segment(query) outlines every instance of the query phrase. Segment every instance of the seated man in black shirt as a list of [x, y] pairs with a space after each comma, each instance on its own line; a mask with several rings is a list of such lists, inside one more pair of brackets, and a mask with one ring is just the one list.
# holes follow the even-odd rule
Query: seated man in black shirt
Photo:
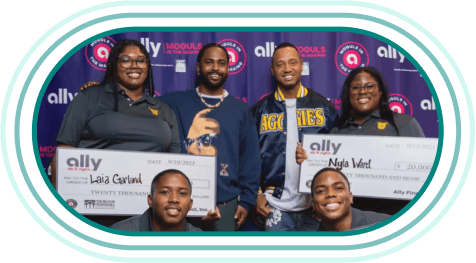
[[192, 187], [189, 178], [184, 174], [177, 170], [170, 169], [161, 172], [154, 177], [151, 186], [151, 191], [148, 197], [148, 203], [149, 207], [144, 214], [121, 221], [111, 226], [111, 228], [116, 229], [130, 231], [201, 231], [201, 229], [197, 228], [186, 222], [185, 218], [188, 212], [192, 208], [193, 202], [191, 198]]
[[352, 192], [350, 192], [350, 184], [346, 176], [339, 170], [332, 168], [325, 168], [316, 173], [312, 181], [311, 187], [312, 199], [312, 204], [313, 208], [321, 222], [318, 231], [342, 231], [360, 229], [373, 225], [390, 217], [389, 215], [368, 211], [362, 211], [351, 207], [353, 200]]

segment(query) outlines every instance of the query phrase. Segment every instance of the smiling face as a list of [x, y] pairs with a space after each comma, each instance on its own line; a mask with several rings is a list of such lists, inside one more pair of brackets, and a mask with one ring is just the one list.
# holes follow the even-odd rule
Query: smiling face
[[146, 78], [148, 70], [147, 66], [144, 68], [139, 68], [135, 60], [129, 68], [124, 68], [120, 58], [128, 59], [127, 58], [134, 60], [142, 59], [142, 60], [146, 61], [146, 57], [140, 50], [137, 46], [130, 45], [125, 47], [118, 55], [117, 68], [117, 73], [118, 84], [124, 89], [132, 90], [136, 90], [142, 88]]
[[303, 69], [303, 62], [299, 53], [297, 50], [291, 47], [285, 47], [279, 49], [275, 51], [271, 68], [272, 73], [275, 77], [278, 83], [278, 87], [281, 89], [290, 90], [299, 88], [301, 79], [301, 73]]
[[[361, 72], [355, 76], [355, 79], [351, 83], [349, 89], [349, 95], [350, 103], [356, 114], [362, 116], [366, 116], [378, 110], [380, 103], [380, 97], [382, 96], [382, 92], [378, 86], [378, 81], [370, 74], [366, 72]], [[372, 83], [374, 87], [371, 93], [368, 88], [362, 88], [358, 90], [357, 94], [352, 94], [352, 88], [355, 88], [367, 85], [372, 85]]]
[[346, 181], [338, 172], [332, 171], [326, 171], [315, 178], [312, 191], [313, 199], [312, 205], [314, 209], [323, 223], [329, 223], [333, 224], [340, 221], [351, 218], [351, 205], [353, 201], [352, 193], [349, 191], [349, 187]]
[[208, 90], [214, 91], [222, 88], [227, 78], [228, 72], [229, 67], [227, 58], [228, 54], [224, 52], [224, 50], [218, 47], [211, 47], [206, 49], [200, 63], [195, 64], [199, 73], [200, 83], [205, 86]]
[[174, 228], [181, 230], [186, 216], [188, 212], [192, 208], [193, 202], [191, 198], [191, 188], [186, 178], [182, 174], [176, 173], [168, 173], [163, 175], [156, 184], [154, 194], [148, 196], [148, 205], [153, 209], [153, 223], [155, 231]]

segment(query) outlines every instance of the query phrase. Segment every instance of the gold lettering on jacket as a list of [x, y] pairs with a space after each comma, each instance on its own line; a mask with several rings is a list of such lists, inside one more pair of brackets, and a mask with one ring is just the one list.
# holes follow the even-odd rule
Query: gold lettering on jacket
[[[306, 127], [321, 127], [325, 125], [325, 121], [324, 110], [321, 108], [302, 108], [296, 110], [297, 123], [299, 128]], [[279, 114], [275, 113], [266, 114], [262, 114], [261, 118], [260, 133], [283, 131], [283, 126], [284, 112]]]

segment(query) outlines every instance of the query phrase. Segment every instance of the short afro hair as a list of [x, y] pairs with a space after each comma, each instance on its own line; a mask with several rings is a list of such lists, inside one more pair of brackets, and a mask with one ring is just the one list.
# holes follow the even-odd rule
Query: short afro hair
[[350, 192], [350, 183], [347, 177], [342, 171], [335, 168], [330, 167], [326, 167], [317, 172], [314, 176], [311, 183], [311, 193], [313, 200], [314, 198], [313, 192], [314, 188], [314, 183], [318, 176], [325, 172], [332, 171], [337, 173], [341, 175], [347, 183], [349, 192]]
[[180, 174], [185, 177], [190, 187], [190, 194], [192, 191], [192, 186], [190, 181], [188, 177], [182, 172], [178, 170], [174, 169], [169, 169], [161, 172], [154, 177], [151, 184], [151, 189], [150, 193], [152, 196], [154, 195], [157, 184], [161, 177], [167, 174], [171, 173]]

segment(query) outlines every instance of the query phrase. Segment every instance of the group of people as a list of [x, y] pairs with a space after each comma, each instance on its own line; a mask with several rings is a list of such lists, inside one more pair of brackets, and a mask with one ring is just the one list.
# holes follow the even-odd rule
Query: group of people
[[[425, 137], [415, 118], [392, 112], [388, 106], [389, 92], [383, 76], [373, 67], [357, 68], [350, 73], [344, 83], [341, 95], [342, 104], [341, 117], [330, 102], [312, 89], [304, 87], [301, 82], [303, 61], [296, 47], [289, 43], [282, 43], [275, 48], [271, 63], [271, 71], [277, 82], [276, 90], [249, 109], [247, 105], [229, 94], [224, 88], [228, 73], [229, 53], [219, 44], [211, 43], [203, 46], [198, 54], [196, 68], [200, 85], [192, 89], [167, 93], [158, 98], [154, 97], [154, 85], [151, 62], [147, 51], [139, 41], [126, 39], [118, 42], [110, 52], [105, 76], [101, 83], [87, 82], [69, 106], [57, 137], [57, 146], [66, 147], [184, 153], [217, 157], [217, 207], [203, 218], [185, 218], [192, 206], [190, 181], [186, 175], [176, 170], [163, 171], [154, 178], [148, 198], [149, 209], [142, 215], [114, 224], [113, 228], [136, 231], [184, 230], [235, 231], [241, 226], [252, 209], [265, 220], [265, 231], [314, 231], [319, 230], [340, 231], [371, 225], [389, 216], [349, 207], [353, 200], [349, 182], [342, 172], [328, 167], [318, 172], [312, 181], [311, 194], [298, 193], [299, 164], [308, 157], [300, 144], [303, 133], [346, 134]], [[54, 156], [52, 170], [54, 185], [56, 160]], [[226, 173], [221, 172], [226, 166]], [[382, 122], [386, 123], [382, 130]]]

